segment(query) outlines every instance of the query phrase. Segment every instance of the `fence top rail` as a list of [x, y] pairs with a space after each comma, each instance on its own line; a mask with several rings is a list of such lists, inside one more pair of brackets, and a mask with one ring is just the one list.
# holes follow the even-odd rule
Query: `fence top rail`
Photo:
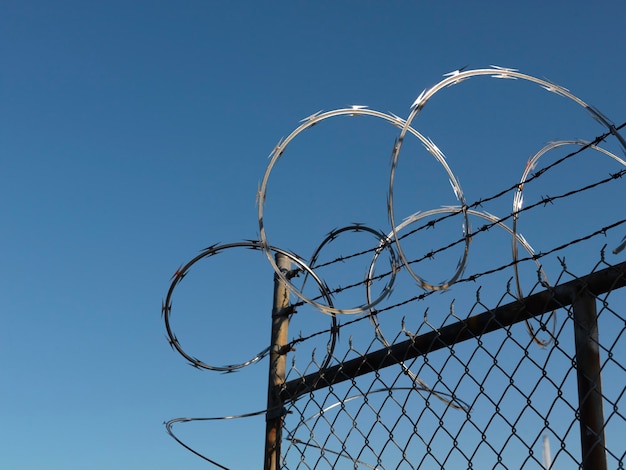
[[281, 388], [281, 397], [284, 402], [294, 401], [303, 394], [311, 392], [423, 355], [436, 350], [456, 344], [572, 304], [581, 291], [586, 291], [596, 296], [601, 295], [613, 289], [626, 286], [626, 261], [585, 276], [545, 290], [521, 299], [443, 327], [437, 331], [431, 331], [342, 363], [285, 383]]

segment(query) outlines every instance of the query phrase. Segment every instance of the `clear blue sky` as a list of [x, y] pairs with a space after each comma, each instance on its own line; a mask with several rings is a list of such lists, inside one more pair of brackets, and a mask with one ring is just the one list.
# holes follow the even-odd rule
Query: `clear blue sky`
[[[418, 93], [459, 67], [506, 66], [559, 83], [621, 125], [626, 119], [623, 52], [624, 2], [453, 2], [347, 1], [289, 2], [145, 1], [125, 2], [1, 0], [0, 5], [0, 145], [2, 218], [0, 272], [3, 299], [0, 350], [0, 465], [8, 469], [190, 469], [211, 467], [170, 440], [161, 423], [174, 417], [236, 415], [264, 408], [267, 360], [247, 371], [226, 376], [196, 371], [168, 347], [159, 311], [172, 273], [207, 245], [257, 238], [255, 195], [273, 146], [313, 112], [361, 104], [405, 118]], [[604, 130], [577, 107], [532, 85], [479, 79], [453, 87], [429, 103], [417, 127], [443, 150], [472, 201], [515, 183], [531, 153], [553, 138], [594, 138]], [[383, 210], [394, 127], [367, 121], [365, 134], [353, 119], [325, 122], [288, 148], [300, 156], [280, 161], [267, 205], [270, 242], [308, 257], [323, 234], [342, 223], [365, 222], [371, 210]], [[207, 362], [231, 364], [265, 348], [268, 338], [273, 273], [255, 252], [226, 253], [205, 266], [205, 279], [185, 284], [173, 305], [192, 309], [189, 317], [180, 316], [180, 337]], [[261, 468], [263, 418], [253, 418], [249, 423], [197, 424], [179, 432], [232, 468]], [[444, 174], [433, 166], [433, 172], [414, 170], [423, 180], [418, 194], [401, 178], [397, 191], [405, 215], [455, 202]], [[614, 222], [618, 206], [596, 196], [565, 218], [606, 214]], [[621, 229], [606, 238], [611, 248], [624, 236]], [[384, 211], [373, 223], [386, 231]], [[611, 202], [623, 200], [623, 183]]]

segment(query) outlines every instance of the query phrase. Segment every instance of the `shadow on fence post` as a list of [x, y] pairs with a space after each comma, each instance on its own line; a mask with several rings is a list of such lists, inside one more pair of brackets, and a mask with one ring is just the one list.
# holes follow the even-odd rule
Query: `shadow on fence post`
[[579, 408], [579, 418], [581, 438], [582, 462], [581, 469], [586, 470], [607, 470], [607, 462], [605, 444], [604, 420], [601, 378], [601, 367], [599, 349], [596, 297], [586, 289], [578, 293], [573, 303], [573, 308], [575, 339]]
[[[280, 396], [280, 390], [285, 381], [286, 367], [286, 352], [284, 348], [288, 341], [289, 316], [291, 312], [289, 308], [289, 290], [276, 274], [274, 280], [274, 291], [272, 315], [272, 326], [270, 348], [270, 358], [268, 388], [268, 395], [266, 419], [266, 429], [264, 470], [278, 470], [280, 466], [283, 418], [284, 413], [283, 402]], [[278, 252], [275, 256], [276, 264], [281, 271], [286, 272], [291, 269], [291, 263], [288, 257]]]

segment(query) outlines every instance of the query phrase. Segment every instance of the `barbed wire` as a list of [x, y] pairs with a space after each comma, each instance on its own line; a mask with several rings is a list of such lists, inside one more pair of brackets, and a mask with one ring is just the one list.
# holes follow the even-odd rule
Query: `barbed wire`
[[[596, 137], [593, 141], [584, 143], [581, 141], [566, 141], [569, 143], [580, 143], [581, 148], [575, 151], [571, 152], [555, 161], [549, 165], [533, 173], [530, 177], [525, 180], [523, 184], [529, 183], [537, 179], [552, 169], [564, 163], [573, 157], [580, 154], [585, 150], [596, 147], [598, 151], [607, 152], [596, 145], [604, 140], [612, 134], [608, 132]], [[481, 198], [465, 206], [468, 210], [482, 207], [486, 203], [500, 198], [513, 191], [519, 190], [520, 183], [516, 183], [488, 197]], [[432, 220], [405, 233], [399, 236], [401, 240], [409, 237], [422, 230], [431, 228], [437, 224], [455, 216], [457, 213], [451, 213]], [[374, 253], [377, 249], [375, 246], [364, 250], [342, 256], [317, 265], [317, 268], [327, 267], [337, 263], [345, 261], [358, 256]], [[586, 187], [580, 190], [590, 189], [609, 180], [623, 176], [624, 170], [617, 173], [620, 176], [615, 176], [611, 175], [611, 178], [597, 182], [594, 186]], [[523, 208], [520, 207], [516, 212], [519, 213], [526, 211], [544, 203], [543, 199], [541, 202], [534, 205]], [[503, 222], [515, 216], [515, 212], [514, 212], [499, 220]], [[616, 128], [620, 130], [626, 126], [626, 121]], [[419, 260], [412, 260], [411, 263], [419, 262]], [[571, 194], [561, 195], [562, 198]], [[613, 158], [619, 158], [612, 154]], [[552, 201], [545, 201], [546, 204]]]
[[[459, 279], [455, 284], [470, 283], [474, 283], [480, 278], [500, 272], [511, 268], [516, 264], [532, 261], [537, 261], [545, 257], [559, 252], [578, 244], [599, 236], [606, 236], [606, 232], [626, 224], [626, 219], [622, 219], [578, 238], [562, 244], [544, 252], [535, 253], [531, 256], [524, 257], [514, 261]], [[340, 329], [345, 328], [357, 323], [370, 320], [370, 316], [377, 316], [383, 313], [427, 298], [436, 293], [436, 291], [424, 291], [424, 292], [380, 309], [371, 310], [368, 316], [356, 317], [337, 325], [336, 329]], [[299, 343], [307, 341], [321, 335], [331, 334], [331, 329], [326, 330], [321, 330], [306, 336], [302, 336], [294, 339], [290, 343], [293, 347]], [[602, 256], [604, 256], [605, 245], [602, 251]], [[362, 282], [357, 286], [363, 286]]]
[[[503, 217], [499, 218], [488, 213], [483, 213], [470, 209], [478, 206], [474, 204], [464, 208], [460, 206], [448, 206], [407, 217], [403, 223], [416, 221], [418, 216], [428, 216], [438, 212], [448, 212], [448, 214], [428, 222], [413, 230], [412, 233], [435, 226], [439, 222], [465, 211], [474, 215], [480, 216], [486, 215], [490, 222], [467, 234], [471, 238], [488, 231], [495, 226], [506, 226], [512, 235], [514, 231], [503, 224], [508, 220], [515, 219], [517, 215], [571, 196], [582, 193], [621, 178], [626, 174], [626, 168], [607, 177], [579, 188], [554, 196], [542, 196], [538, 202], [519, 209]], [[395, 274], [392, 270], [382, 273], [351, 284], [331, 289], [327, 292], [331, 295], [350, 289], [365, 286], [373, 281], [380, 280]], [[416, 264], [434, 257], [465, 242], [465, 236], [429, 252], [420, 257], [410, 260], [408, 264]], [[326, 267], [353, 257], [372, 253], [377, 249], [369, 249], [356, 253], [342, 256], [326, 263], [318, 265], [315, 268]], [[538, 259], [544, 257], [535, 255], [517, 260], [514, 256], [512, 261], [486, 273], [490, 274], [510, 267], [514, 267], [525, 261]], [[516, 243], [521, 243], [527, 245], [527, 250], [534, 251], [521, 234], [515, 233]], [[295, 307], [306, 305], [305, 301], [293, 303]], [[614, 225], [603, 228], [607, 230], [614, 227]], [[558, 250], [563, 249], [571, 245], [567, 244]], [[477, 278], [485, 274], [476, 274]], [[588, 239], [589, 238], [584, 238], [574, 243]], [[517, 291], [521, 297], [521, 289]], [[463, 281], [458, 279], [457, 283]], [[390, 237], [385, 235], [385, 239]]]

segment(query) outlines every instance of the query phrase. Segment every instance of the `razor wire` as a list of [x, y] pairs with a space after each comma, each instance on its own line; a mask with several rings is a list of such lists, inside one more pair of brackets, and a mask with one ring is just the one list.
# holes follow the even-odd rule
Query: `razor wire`
[[[493, 66], [486, 68], [468, 70], [462, 69], [446, 74], [445, 78], [432, 87], [424, 90], [411, 105], [408, 117], [404, 119], [392, 113], [383, 113], [361, 105], [311, 114], [284, 139], [280, 139], [269, 155], [269, 162], [260, 183], [257, 196], [259, 239], [209, 246], [175, 272], [162, 307], [162, 312], [170, 346], [196, 368], [220, 372], [233, 372], [257, 363], [269, 354], [270, 348], [266, 347], [243, 362], [223, 365], [215, 365], [195, 357], [184, 349], [171, 325], [172, 303], [175, 290], [195, 264], [232, 249], [246, 249], [262, 252], [278, 278], [299, 301], [292, 303], [292, 314], [299, 305], [307, 304], [330, 317], [331, 326], [325, 332], [329, 336], [325, 358], [319, 364], [319, 369], [326, 369], [334, 356], [339, 332], [338, 316], [357, 315], [357, 320], [370, 319], [377, 339], [385, 346], [391, 345], [380, 329], [377, 318], [381, 312], [406, 303], [400, 303], [377, 310], [378, 304], [391, 296], [396, 276], [402, 270], [407, 271], [422, 292], [407, 301], [419, 300], [432, 293], [448, 289], [453, 284], [468, 280], [462, 277], [466, 268], [472, 237], [495, 226], [502, 228], [511, 238], [511, 262], [495, 270], [512, 267], [517, 299], [524, 298], [518, 267], [521, 261], [529, 260], [536, 264], [542, 283], [549, 286], [548, 278], [539, 260], [546, 253], [536, 253], [531, 245], [519, 231], [519, 215], [529, 209], [552, 201], [559, 197], [545, 197], [535, 204], [524, 207], [523, 191], [526, 185], [563, 161], [585, 150], [590, 149], [606, 156], [626, 167], [626, 161], [598, 144], [612, 135], [626, 152], [626, 142], [619, 132], [624, 125], [618, 126], [597, 110], [562, 87], [549, 81], [521, 73], [514, 69]], [[272, 171], [286, 154], [287, 148], [300, 134], [321, 122], [342, 116], [367, 116], [381, 120], [400, 130], [393, 144], [388, 185], [387, 212], [390, 226], [386, 231], [358, 223], [330, 231], [308, 259], [293, 251], [271, 245], [266, 228], [265, 215], [268, 188]], [[591, 141], [563, 140], [547, 144], [528, 160], [518, 183], [490, 197], [468, 204], [460, 183], [443, 153], [436, 144], [413, 127], [414, 122], [427, 103], [439, 92], [472, 78], [483, 77], [526, 81], [573, 102], [585, 110], [606, 129], [606, 133]], [[407, 134], [417, 138], [429, 154], [445, 170], [458, 205], [417, 211], [397, 224], [394, 190], [401, 150]], [[409, 259], [401, 244], [417, 231], [434, 225], [439, 221], [455, 215], [462, 215], [462, 237], [457, 241], [425, 255], [422, 259], [433, 257], [436, 253], [461, 244], [463, 252], [452, 275], [441, 283], [430, 283], [412, 268], [421, 259]], [[318, 272], [320, 267], [368, 253], [373, 256], [363, 280], [350, 286], [330, 287]], [[375, 239], [372, 248], [323, 263], [317, 263], [320, 252], [337, 238], [354, 232], [368, 233]], [[459, 398], [450, 398], [447, 392], [431, 388], [401, 361], [400, 367], [412, 380], [414, 389], [435, 396], [452, 408], [465, 409]], [[233, 419], [261, 415], [271, 409], [234, 416], [207, 418], [177, 418], [166, 423], [167, 432], [179, 443], [218, 468], [227, 468], [184, 444], [172, 431], [172, 425], [182, 422]], [[512, 213], [502, 217], [475, 209], [486, 201], [503, 196], [514, 190]], [[335, 306], [334, 294], [354, 286], [365, 286], [364, 302], [356, 305]], [[539, 160], [554, 150], [566, 146], [577, 146], [577, 150], [534, 173]], [[374, 269], [381, 253], [387, 253], [390, 267], [383, 275], [374, 275]], [[281, 271], [274, 260], [276, 252], [285, 256], [297, 267], [287, 272]], [[440, 218], [400, 234], [402, 230], [430, 216], [445, 214]], [[388, 278], [379, 295], [373, 296], [371, 292], [372, 281], [384, 278]], [[534, 342], [542, 346], [548, 345], [551, 339], [541, 340], [528, 320], [527, 327]], [[314, 297], [305, 295], [304, 288], [310, 277], [320, 293]], [[474, 217], [485, 219], [489, 223], [473, 232], [469, 220]], [[617, 253], [626, 246], [626, 237], [613, 251]], [[623, 171], [596, 185], [622, 177]], [[550, 317], [553, 330], [557, 327], [553, 311]], [[529, 255], [522, 259], [519, 254], [520, 246]], [[605, 233], [610, 227], [605, 227], [589, 236]], [[295, 285], [293, 279], [302, 275], [300, 286]], [[292, 340], [289, 347], [304, 339]], [[513, 222], [510, 227], [504, 222], [509, 219]], [[484, 274], [470, 276], [471, 281]]]

